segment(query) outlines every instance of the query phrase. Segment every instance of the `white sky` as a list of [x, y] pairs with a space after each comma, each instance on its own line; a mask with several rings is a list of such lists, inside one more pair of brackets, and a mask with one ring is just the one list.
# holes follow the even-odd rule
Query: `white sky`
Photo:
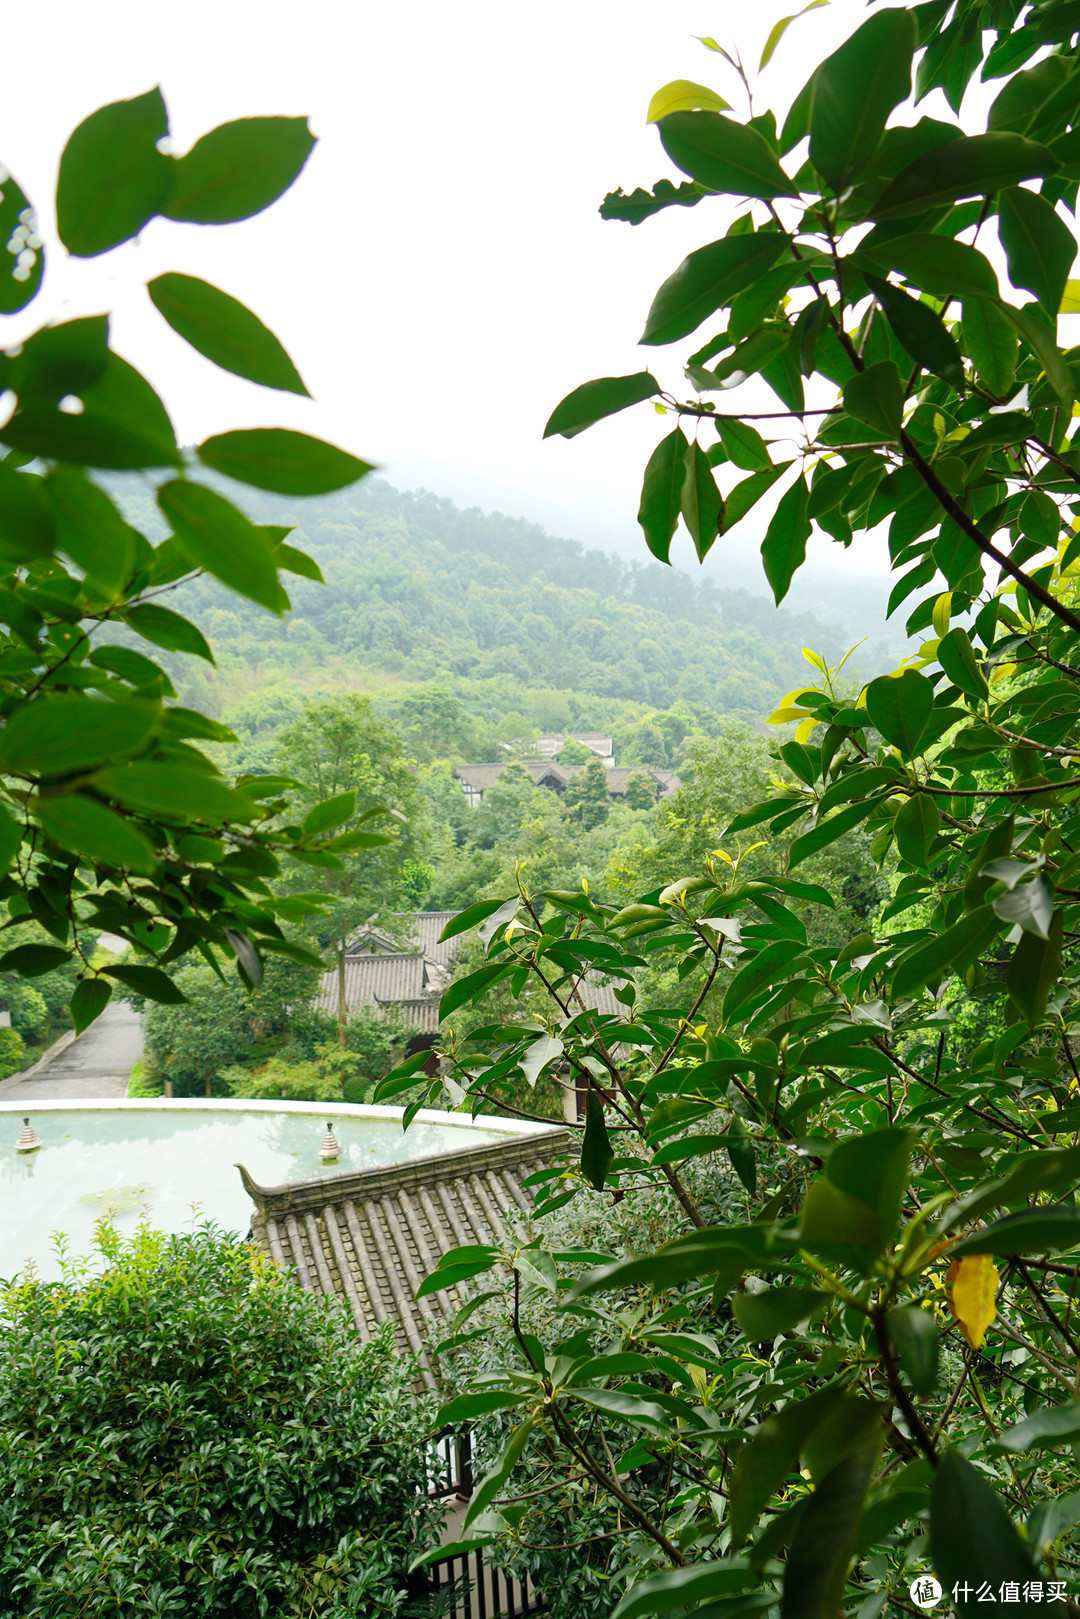
[[[724, 233], [728, 203], [669, 210], [636, 228], [598, 219], [604, 192], [676, 177], [644, 115], [653, 91], [674, 77], [712, 84], [744, 115], [735, 74], [692, 36], [709, 33], [753, 64], [784, 5], [742, 6], [695, 0], [553, 0], [531, 7], [492, 0], [416, 0], [391, 6], [364, 0], [192, 0], [180, 10], [153, 0], [40, 0], [5, 17], [6, 56], [29, 65], [22, 78], [7, 74], [1, 157], [42, 214], [50, 263], [43, 296], [8, 328], [14, 341], [49, 318], [114, 308], [113, 343], [158, 386], [185, 443], [230, 426], [291, 425], [332, 440], [382, 466], [390, 480], [530, 517], [589, 543], [632, 541], [642, 467], [663, 428], [650, 410], [630, 411], [571, 441], [540, 441], [545, 418], [564, 393], [588, 378], [649, 368], [677, 387], [685, 343], [662, 352], [635, 347], [654, 290], [689, 250]], [[220, 121], [258, 113], [308, 114], [320, 141], [300, 181], [282, 201], [252, 221], [217, 229], [153, 221], [140, 240], [93, 261], [71, 261], [56, 247], [50, 212], [57, 161], [69, 129], [101, 103], [142, 93], [161, 83], [178, 152]], [[240, 382], [200, 358], [162, 323], [141, 287], [169, 268], [197, 274], [241, 298], [281, 337], [316, 399], [314, 404]], [[761, 81], [759, 106], [784, 111], [810, 69], [866, 16], [855, 0], [836, 0], [794, 24]], [[755, 383], [727, 397], [740, 404]], [[757, 408], [777, 405], [764, 389]]]

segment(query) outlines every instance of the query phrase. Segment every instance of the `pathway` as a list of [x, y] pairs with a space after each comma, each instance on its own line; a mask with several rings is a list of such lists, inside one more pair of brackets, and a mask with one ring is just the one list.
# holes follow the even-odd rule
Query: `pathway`
[[67, 1100], [113, 1099], [126, 1097], [130, 1071], [144, 1050], [139, 1016], [125, 1001], [111, 1003], [100, 1018], [81, 1035], [69, 1041], [62, 1037], [49, 1055], [32, 1069], [0, 1082], [0, 1102], [24, 1101], [29, 1104]]

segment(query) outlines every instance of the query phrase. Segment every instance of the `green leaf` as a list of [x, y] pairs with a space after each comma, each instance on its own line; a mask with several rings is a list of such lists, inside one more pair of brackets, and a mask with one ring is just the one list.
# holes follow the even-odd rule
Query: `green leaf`
[[222, 124], [201, 138], [186, 156], [174, 161], [170, 195], [162, 212], [170, 219], [199, 224], [227, 224], [248, 218], [269, 206], [291, 186], [303, 168], [315, 143], [305, 118], [255, 117]]
[[1041, 1149], [1023, 1155], [1007, 1174], [978, 1188], [954, 1206], [940, 1228], [947, 1231], [960, 1223], [982, 1215], [986, 1210], [1022, 1200], [1036, 1193], [1062, 1189], [1071, 1190], [1080, 1177], [1080, 1147], [1062, 1149]]
[[494, 981], [504, 976], [508, 969], [503, 962], [488, 964], [450, 985], [441, 998], [439, 1012], [440, 1021], [445, 1020], [454, 1010], [479, 998]]
[[974, 248], [950, 238], [928, 233], [910, 233], [880, 241], [872, 237], [852, 255], [856, 264], [872, 271], [895, 271], [917, 286], [938, 297], [980, 298], [997, 296], [998, 288], [996, 276], [988, 260]]
[[809, 116], [810, 162], [838, 193], [870, 160], [878, 148], [890, 111], [910, 95], [911, 63], [916, 41], [915, 21], [909, 11], [899, 8], [876, 13], [815, 70]]
[[660, 386], [648, 371], [643, 371], [629, 376], [597, 379], [581, 385], [564, 398], [554, 410], [545, 427], [543, 438], [555, 435], [572, 438], [606, 417], [653, 397], [660, 392]]
[[829, 0], [809, 0], [809, 3], [798, 12], [781, 19], [774, 25], [765, 43], [759, 63], [759, 71], [763, 70], [770, 60], [790, 25], [808, 12], [829, 4]]
[[762, 232], [728, 237], [696, 250], [685, 258], [673, 274], [662, 284], [653, 301], [640, 342], [652, 346], [667, 344], [688, 336], [711, 314], [730, 303], [739, 292], [752, 285], [777, 259], [787, 244], [778, 232]]
[[294, 365], [276, 336], [242, 303], [203, 280], [177, 273], [166, 273], [147, 283], [147, 290], [156, 308], [170, 326], [201, 354], [225, 370], [262, 385], [307, 396], [307, 390]]
[[45, 489], [50, 504], [57, 544], [111, 600], [118, 595], [133, 566], [135, 551], [134, 534], [104, 490], [73, 468], [59, 468], [45, 480]]
[[682, 490], [687, 473], [686, 458], [689, 445], [684, 433], [678, 427], [658, 443], [650, 458], [645, 471], [638, 516], [650, 552], [662, 562], [668, 563], [671, 544], [682, 507]]
[[907, 757], [914, 757], [920, 740], [927, 726], [933, 706], [934, 690], [928, 679], [916, 670], [908, 667], [897, 676], [880, 677], [869, 684], [866, 690], [866, 707], [869, 719], [885, 740], [895, 746]]
[[770, 145], [757, 130], [712, 111], [674, 112], [660, 121], [658, 127], [664, 149], [678, 168], [711, 191], [764, 199], [798, 196], [798, 191], [781, 167]]
[[688, 1159], [713, 1153], [727, 1147], [730, 1138], [726, 1134], [708, 1134], [687, 1138], [681, 1138], [667, 1143], [656, 1151], [651, 1160], [652, 1164], [657, 1166], [666, 1163], [682, 1162]]
[[933, 1391], [937, 1377], [940, 1346], [940, 1335], [931, 1312], [914, 1304], [890, 1309], [887, 1320], [889, 1335], [897, 1351], [901, 1368], [914, 1392], [922, 1396], [929, 1396]]
[[439, 937], [439, 942], [444, 942], [463, 933], [478, 925], [500, 908], [502, 902], [498, 900], [480, 902], [460, 912], [447, 923]]
[[116, 703], [72, 695], [59, 695], [28, 702], [16, 710], [0, 735], [0, 771], [30, 777], [66, 775], [140, 750], [148, 741], [160, 720], [158, 704], [147, 702]]
[[1080, 1244], [1080, 1206], [1072, 1204], [1043, 1206], [1008, 1215], [987, 1227], [961, 1239], [949, 1249], [950, 1258], [958, 1258], [968, 1254], [992, 1254], [1002, 1256], [1021, 1254], [1041, 1254], [1068, 1251]]
[[996, 1452], [1014, 1454], [1050, 1446], [1056, 1448], [1080, 1440], [1080, 1400], [1066, 1404], [1038, 1410], [1026, 1419], [1005, 1430], [994, 1446]]
[[651, 193], [639, 187], [629, 194], [624, 194], [621, 189], [606, 195], [599, 209], [600, 217], [606, 220], [618, 220], [635, 226], [668, 206], [695, 206], [706, 193], [693, 182], [684, 182], [677, 187], [668, 180], [662, 179], [656, 183]]
[[750, 424], [730, 419], [719, 419], [716, 424], [719, 437], [724, 449], [733, 465], [748, 471], [773, 471], [773, 466], [768, 447], [760, 434]]
[[1037, 193], [1017, 186], [1002, 193], [998, 203], [999, 236], [1006, 255], [1010, 280], [1014, 285], [1033, 292], [1052, 320], [1056, 319], [1077, 249], [1076, 240], [1051, 203]]
[[804, 476], [800, 476], [781, 498], [761, 546], [761, 555], [765, 573], [773, 592], [777, 607], [786, 597], [795, 573], [805, 560], [806, 543], [813, 529], [807, 513], [808, 492]]
[[157, 760], [148, 760], [107, 767], [97, 772], [92, 783], [94, 787], [122, 804], [159, 815], [169, 820], [205, 820], [211, 823], [236, 821], [242, 824], [255, 820], [259, 813], [257, 806], [247, 795], [229, 788], [217, 778], [201, 770]]
[[581, 1155], [581, 1172], [586, 1179], [598, 1192], [604, 1189], [608, 1167], [614, 1156], [605, 1121], [602, 1103], [591, 1086], [586, 1094], [586, 1120]]
[[772, 942], [759, 951], [750, 962], [740, 968], [728, 986], [724, 999], [723, 1018], [725, 1025], [730, 1024], [740, 1010], [757, 996], [761, 990], [778, 981], [788, 970], [792, 961], [800, 955], [804, 947], [797, 941], [784, 939]]
[[675, 112], [696, 110], [729, 111], [731, 106], [713, 90], [689, 80], [681, 79], [669, 82], [651, 97], [646, 122], [655, 123]]
[[724, 526], [725, 533], [734, 527], [772, 486], [790, 465], [790, 461], [773, 466], [770, 470], [753, 474], [736, 485], [725, 499]]
[[[415, 1297], [420, 1298], [457, 1285], [460, 1281], [469, 1279], [493, 1268], [500, 1256], [498, 1247], [482, 1245], [463, 1245], [442, 1256], [434, 1269], [425, 1277], [416, 1290]], [[431, 1053], [422, 1053], [422, 1061], [427, 1061]]]
[[152, 603], [145, 603], [129, 609], [124, 614], [125, 621], [141, 636], [153, 644], [168, 650], [190, 654], [201, 658], [213, 665], [215, 661], [211, 649], [200, 631], [189, 621], [171, 610]]
[[826, 1163], [826, 1177], [831, 1184], [874, 1209], [880, 1220], [882, 1239], [886, 1245], [894, 1240], [898, 1227], [901, 1204], [907, 1181], [913, 1137], [910, 1131], [893, 1127], [846, 1137], [831, 1151]]
[[440, 1428], [458, 1423], [471, 1421], [495, 1411], [508, 1409], [520, 1405], [528, 1396], [525, 1391], [479, 1390], [476, 1392], [460, 1396], [451, 1400], [440, 1408], [436, 1419]]
[[742, 1121], [738, 1116], [734, 1116], [731, 1122], [725, 1147], [730, 1164], [743, 1185], [751, 1196], [756, 1195], [757, 1183], [757, 1169], [755, 1149], [748, 1136]]
[[680, 494], [680, 506], [682, 515], [695, 546], [699, 561], [704, 561], [720, 530], [723, 517], [723, 503], [705, 452], [696, 441], [688, 445], [684, 455], [684, 472]]
[[880, 1450], [880, 1442], [847, 1456], [820, 1481], [801, 1513], [788, 1552], [780, 1611], [781, 1619], [818, 1619], [825, 1614], [840, 1613], [866, 1495], [874, 1475]]
[[30, 402], [55, 406], [65, 395], [82, 393], [84, 389], [101, 380], [108, 362], [109, 318], [104, 315], [71, 320], [42, 328], [23, 343], [17, 353], [4, 355], [0, 360], [0, 375], [24, 405]]
[[927, 371], [960, 388], [963, 382], [962, 357], [955, 339], [946, 329], [939, 315], [927, 304], [913, 298], [896, 285], [866, 273], [865, 280], [881, 306], [897, 338], [911, 357]]
[[349, 791], [332, 797], [314, 806], [304, 819], [302, 830], [305, 837], [310, 837], [344, 824], [356, 813], [356, 789]]
[[1005, 1582], [1018, 1582], [1022, 1590], [1034, 1571], [1031, 1555], [1008, 1515], [981, 1472], [957, 1450], [951, 1448], [942, 1457], [932, 1486], [930, 1508], [930, 1551], [937, 1577], [951, 1597], [955, 1586], [960, 1588], [960, 1597], [953, 1604], [957, 1615], [973, 1615], [985, 1611], [975, 1595], [984, 1582], [996, 1593]]
[[89, 115], [72, 133], [61, 157], [56, 194], [57, 227], [61, 240], [71, 253], [80, 257], [96, 256], [135, 236], [167, 203], [172, 182], [172, 161], [157, 150], [157, 142], [168, 134], [168, 116], [159, 88], [138, 97], [106, 106]]
[[[741, 1591], [754, 1580], [748, 1569], [717, 1560], [668, 1570], [648, 1576], [634, 1585], [623, 1597], [611, 1614], [611, 1619], [641, 1619], [648, 1615], [664, 1615], [692, 1611], [702, 1616], [697, 1604], [709, 1599]], [[734, 1619], [750, 1619], [751, 1614], [770, 1604], [776, 1599], [755, 1594], [725, 1611]]]
[[859, 824], [874, 808], [874, 800], [862, 800], [843, 809], [825, 819], [821, 819], [810, 831], [795, 839], [791, 846], [789, 857], [789, 867], [793, 867], [839, 838]]
[[963, 916], [950, 927], [906, 951], [897, 960], [893, 978], [893, 996], [898, 999], [905, 999], [914, 995], [930, 981], [950, 971], [960, 976], [994, 940], [1000, 930], [998, 919], [989, 905], [983, 905]]
[[1061, 953], [1064, 936], [1064, 917], [1060, 909], [1054, 916], [1045, 939], [1034, 932], [1025, 930], [1015, 946], [1006, 977], [1006, 986], [1011, 1000], [1033, 1030], [1045, 1014], [1049, 996], [1061, 973]]
[[317, 563], [306, 553], [286, 544], [278, 542], [275, 547], [275, 556], [279, 569], [290, 572], [319, 584], [326, 584], [325, 579]]
[[1071, 403], [1075, 394], [1075, 384], [1069, 365], [1057, 344], [1053, 330], [1035, 306], [1017, 308], [1000, 302], [1000, 311], [1027, 343], [1042, 366], [1047, 382], [1062, 402]]
[[157, 504], [174, 528], [177, 542], [195, 566], [203, 568], [237, 592], [280, 615], [289, 608], [288, 598], [280, 585], [272, 547], [254, 525], [224, 497], [206, 486], [174, 479], [157, 490]]
[[0, 957], [0, 973], [12, 972], [24, 977], [39, 977], [65, 964], [73, 958], [73, 953], [60, 947], [37, 944], [27, 944], [10, 949]]
[[0, 460], [0, 555], [13, 562], [20, 564], [51, 554], [56, 546], [51, 511], [45, 489], [45, 480], [34, 473], [16, 471]]
[[898, 851], [902, 860], [919, 869], [926, 869], [930, 861], [930, 849], [941, 828], [941, 817], [934, 800], [929, 794], [919, 793], [909, 798], [896, 815], [893, 829]]
[[796, 1466], [799, 1453], [814, 1430], [844, 1399], [843, 1390], [834, 1386], [818, 1389], [807, 1398], [790, 1402], [778, 1413], [767, 1418], [752, 1430], [738, 1454], [730, 1483], [730, 1524], [732, 1546], [738, 1546], [745, 1540], [759, 1515]]
[[816, 1290], [792, 1286], [771, 1287], [757, 1293], [739, 1293], [731, 1299], [733, 1312], [742, 1331], [752, 1341], [771, 1340], [781, 1333], [792, 1330], [802, 1322], [815, 1319], [824, 1312], [832, 1298], [830, 1294]]
[[101, 378], [78, 391], [83, 407], [81, 414], [71, 414], [35, 400], [18, 409], [0, 433], [0, 439], [10, 447], [28, 455], [112, 470], [133, 470], [182, 464], [173, 429], [164, 405], [150, 384], [127, 362], [111, 352]]
[[981, 196], [1019, 185], [1021, 181], [1054, 174], [1061, 167], [1059, 159], [1046, 147], [1015, 133], [993, 132], [956, 139], [916, 159], [891, 182], [870, 211], [875, 219], [922, 213], [939, 205], [968, 197]]
[[153, 872], [155, 859], [151, 844], [142, 832], [105, 806], [86, 796], [74, 794], [60, 797], [34, 800], [32, 807], [34, 815], [49, 836], [63, 848], [95, 862], [145, 873]]
[[156, 1003], [169, 1005], [190, 1004], [175, 982], [159, 968], [133, 965], [111, 965], [103, 968], [102, 972], [138, 994]]
[[979, 702], [985, 701], [989, 694], [989, 686], [976, 655], [967, 631], [958, 626], [949, 631], [938, 643], [937, 659], [949, 680], [967, 695]]
[[1042, 941], [1049, 941], [1052, 922], [1055, 891], [1052, 881], [1042, 872], [1031, 879], [1018, 884], [992, 900], [995, 913], [1009, 925], [1019, 923], [1024, 930], [1035, 935]]
[[6, 873], [20, 848], [22, 837], [22, 828], [4, 808], [0, 805], [0, 877]]
[[112, 987], [102, 976], [80, 979], [76, 985], [70, 1001], [70, 1010], [76, 1033], [80, 1034], [98, 1018], [109, 1003], [112, 995]]
[[534, 1086], [542, 1071], [561, 1057], [564, 1049], [563, 1041], [557, 1037], [545, 1035], [530, 1044], [522, 1055], [519, 1065], [530, 1088]]
[[801, 1246], [816, 1250], [823, 1248], [827, 1254], [833, 1250], [864, 1249], [876, 1255], [884, 1247], [880, 1218], [875, 1209], [863, 1199], [852, 1195], [825, 1179], [820, 1179], [812, 1183], [803, 1205], [798, 1241]]
[[37, 229], [36, 216], [28, 198], [9, 174], [0, 188], [0, 248], [16, 247], [15, 253], [4, 252], [0, 260], [0, 314], [15, 314], [31, 302], [39, 290], [44, 269], [45, 255]]
[[292, 430], [276, 428], [261, 428], [230, 432], [207, 439], [196, 449], [199, 459], [214, 470], [254, 487], [294, 496], [325, 494], [353, 484], [375, 469], [371, 465], [325, 442]]
[[848, 414], [894, 438], [898, 437], [902, 428], [903, 405], [903, 385], [896, 363], [891, 360], [883, 360], [852, 376], [843, 389], [843, 405]]

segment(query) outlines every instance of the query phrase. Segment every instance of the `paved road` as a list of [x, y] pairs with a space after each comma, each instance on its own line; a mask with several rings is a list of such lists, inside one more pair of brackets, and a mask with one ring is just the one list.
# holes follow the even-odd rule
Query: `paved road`
[[126, 1002], [117, 1002], [110, 1005], [98, 1020], [72, 1043], [40, 1067], [32, 1077], [14, 1076], [0, 1083], [0, 1101], [44, 1102], [48, 1101], [110, 1099], [126, 1096], [129, 1074], [144, 1049], [139, 1017]]

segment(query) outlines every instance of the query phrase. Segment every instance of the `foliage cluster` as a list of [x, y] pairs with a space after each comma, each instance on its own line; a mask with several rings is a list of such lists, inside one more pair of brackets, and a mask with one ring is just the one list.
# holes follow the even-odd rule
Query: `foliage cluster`
[[408, 1608], [408, 1558], [437, 1538], [438, 1524], [427, 1511], [423, 1433], [426, 1411], [409, 1386], [412, 1363], [396, 1355], [385, 1336], [363, 1346], [336, 1308], [299, 1290], [252, 1250], [207, 1228], [171, 1238], [143, 1227], [127, 1242], [103, 1221], [97, 1237], [105, 1268], [95, 1275], [70, 1263], [60, 1283], [27, 1279], [4, 1290], [0, 1324], [0, 1597], [4, 1614], [19, 1615], [259, 1616], [401, 1616]]

